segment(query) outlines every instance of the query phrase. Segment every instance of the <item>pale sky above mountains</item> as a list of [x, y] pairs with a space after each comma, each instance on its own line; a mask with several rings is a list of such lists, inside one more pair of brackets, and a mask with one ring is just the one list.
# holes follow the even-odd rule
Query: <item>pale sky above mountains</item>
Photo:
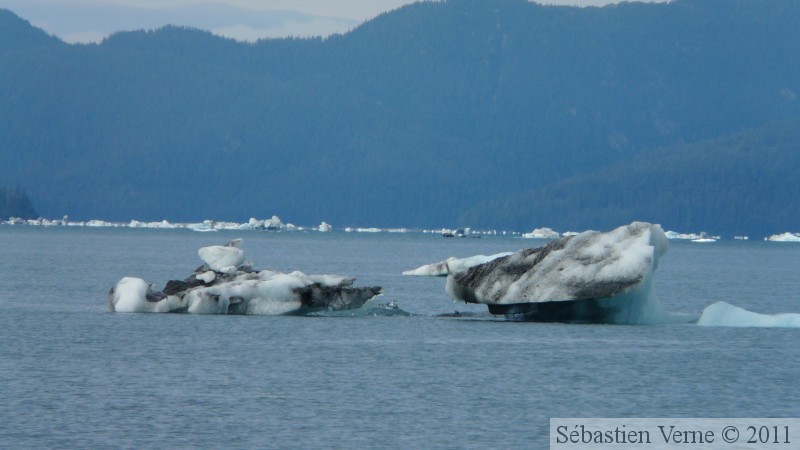
[[[218, 35], [245, 41], [253, 41], [263, 38], [293, 36], [297, 37], [322, 36], [345, 32], [380, 14], [414, 2], [408, 0], [148, 0], [0, 0], [0, 8], [8, 9], [24, 19], [67, 42], [98, 42], [114, 32], [141, 29], [152, 29], [171, 24], [208, 30]], [[619, 0], [542, 0], [538, 3], [584, 6], [602, 6]]]

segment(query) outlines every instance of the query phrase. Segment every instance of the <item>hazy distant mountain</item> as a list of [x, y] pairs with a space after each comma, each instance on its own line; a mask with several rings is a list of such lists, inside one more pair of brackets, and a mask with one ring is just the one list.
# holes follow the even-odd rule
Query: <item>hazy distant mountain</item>
[[[659, 172], [640, 162], [644, 158], [684, 161], [691, 171], [676, 163], [664, 177], [688, 192], [703, 186], [718, 186], [731, 198], [765, 181], [797, 191], [798, 178], [760, 165], [772, 132], [800, 115], [800, 2], [789, 0], [679, 0], [664, 4], [624, 4], [599, 8], [551, 7], [518, 0], [454, 0], [411, 5], [375, 18], [345, 35], [323, 39], [281, 39], [245, 45], [193, 29], [169, 27], [154, 31], [117, 33], [99, 45], [65, 45], [5, 11], [0, 16], [0, 90], [4, 111], [0, 116], [0, 181], [25, 187], [43, 216], [76, 218], [200, 220], [207, 217], [241, 220], [278, 214], [294, 223], [313, 224], [323, 220], [339, 225], [412, 226], [489, 226], [526, 228], [560, 224], [580, 229], [652, 216], [672, 229], [765, 233], [799, 226], [797, 195], [759, 204], [760, 221], [731, 222], [736, 214], [709, 213], [707, 201], [677, 203], [684, 197], [662, 186], [663, 203], [643, 194], [631, 197], [622, 180], [644, 180]], [[563, 202], [546, 199], [560, 208], [536, 206], [546, 193], [563, 193], [570, 190]], [[753, 139], [746, 155], [734, 150], [755, 128], [766, 137]], [[744, 167], [734, 180], [720, 167]], [[785, 147], [779, 157], [790, 162], [797, 150]], [[592, 208], [574, 207], [569, 202], [589, 200]], [[720, 210], [732, 211], [742, 205], [728, 202]]]
[[57, 45], [62, 42], [54, 37], [50, 36], [42, 30], [32, 27], [30, 23], [18, 17], [10, 11], [4, 9], [0, 9], [0, 50], [12, 52], [28, 50], [33, 47]]
[[547, 223], [561, 230], [581, 230], [588, 226], [586, 218], [591, 218], [592, 227], [603, 230], [635, 219], [677, 226], [682, 230], [707, 231], [727, 234], [728, 238], [738, 235], [765, 233], [780, 225], [792, 227], [800, 223], [800, 210], [797, 206], [800, 190], [797, 179], [800, 172], [800, 120], [791, 120], [741, 132], [721, 138], [645, 151], [630, 159], [593, 171], [563, 180], [533, 191], [504, 199], [487, 202], [466, 213], [463, 218], [467, 223], [483, 218], [495, 226], [529, 227], [529, 223]]
[[12, 217], [27, 219], [36, 219], [38, 215], [23, 188], [9, 189], [0, 185], [0, 219], [5, 220]]

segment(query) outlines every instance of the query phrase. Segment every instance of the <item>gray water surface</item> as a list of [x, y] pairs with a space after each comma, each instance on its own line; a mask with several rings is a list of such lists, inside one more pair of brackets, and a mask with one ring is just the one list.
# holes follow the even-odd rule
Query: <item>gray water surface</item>
[[[511, 251], [543, 242], [508, 238], [450, 239], [424, 234], [274, 233], [244, 232], [197, 233], [181, 230], [79, 229], [0, 226], [0, 448], [64, 448], [87, 447], [142, 448], [194, 447], [211, 448], [547, 448], [550, 417], [799, 417], [800, 329], [705, 328], [690, 324], [631, 326], [516, 323], [486, 315], [483, 306], [452, 304], [444, 290], [444, 279], [400, 276], [402, 271], [447, 258]], [[195, 249], [243, 236], [245, 253], [257, 268], [354, 275], [358, 284], [383, 286], [385, 294], [351, 317], [297, 317], [116, 314], [107, 312], [107, 290], [123, 276], [139, 276], [161, 287], [168, 279], [186, 277], [201, 263]], [[674, 241], [656, 273], [654, 291], [668, 310], [698, 316], [704, 307], [720, 299], [761, 313], [800, 312], [800, 244], [723, 241], [706, 245]], [[466, 318], [436, 317], [457, 311], [479, 314]], [[399, 309], [380, 306], [393, 301]]]

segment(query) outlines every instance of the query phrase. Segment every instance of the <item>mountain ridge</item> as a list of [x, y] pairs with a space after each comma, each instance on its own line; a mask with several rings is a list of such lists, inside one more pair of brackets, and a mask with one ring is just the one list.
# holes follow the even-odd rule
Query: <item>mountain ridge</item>
[[[791, 56], [800, 53], [800, 5], [786, 0], [676, 1], [665, 4], [623, 4], [600, 8], [545, 6], [515, 1], [451, 1], [414, 4], [385, 13], [345, 34], [322, 39], [279, 39], [243, 44], [184, 27], [114, 34], [101, 44], [0, 47], [0, 64], [9, 69], [0, 75], [0, 94], [14, 113], [0, 116], [0, 180], [25, 187], [42, 215], [58, 217], [192, 221], [210, 217], [235, 220], [278, 214], [297, 223], [329, 222], [345, 225], [439, 227], [470, 219], [476, 227], [492, 221], [472, 212], [481, 205], [506, 200], [623, 162], [645, 151], [717, 138], [799, 117], [800, 69]], [[537, 216], [508, 218], [523, 229], [556, 221]], [[576, 226], [591, 229], [600, 217], [585, 216]], [[691, 224], [677, 216], [668, 218], [678, 230]], [[647, 211], [648, 204], [640, 203], [633, 210]]]

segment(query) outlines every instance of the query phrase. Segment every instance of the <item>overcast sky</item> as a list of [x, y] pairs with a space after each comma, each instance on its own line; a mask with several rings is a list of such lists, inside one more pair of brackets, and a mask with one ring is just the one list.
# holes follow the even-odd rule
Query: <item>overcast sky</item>
[[[97, 42], [115, 31], [157, 28], [169, 24], [193, 27], [211, 31], [216, 34], [241, 40], [254, 41], [260, 38], [294, 36], [298, 37], [321, 36], [346, 32], [364, 21], [413, 1], [405, 0], [0, 0], [0, 8], [8, 9], [34, 25], [68, 42]], [[620, 0], [542, 0], [541, 3], [587, 6], [600, 6]]]

